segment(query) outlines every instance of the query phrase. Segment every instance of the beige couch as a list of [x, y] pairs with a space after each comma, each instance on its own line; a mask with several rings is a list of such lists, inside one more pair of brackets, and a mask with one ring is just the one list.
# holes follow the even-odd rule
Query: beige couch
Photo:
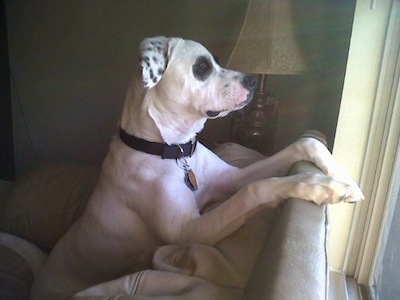
[[[80, 167], [68, 165], [42, 165], [21, 176], [12, 186], [11, 190], [0, 198], [0, 299], [28, 299], [30, 287], [36, 275], [45, 261], [48, 253], [67, 229], [80, 215], [97, 179], [98, 170], [94, 168]], [[318, 206], [308, 202], [290, 199], [281, 208], [271, 215], [271, 225], [261, 253], [243, 295], [243, 299], [302, 299], [327, 299], [328, 289], [328, 270], [326, 249], [327, 231], [327, 211], [325, 206]], [[256, 153], [231, 144], [219, 147], [218, 154], [232, 164], [242, 166], [261, 157]], [[292, 173], [309, 171], [318, 172], [315, 167], [302, 161], [293, 168]]]

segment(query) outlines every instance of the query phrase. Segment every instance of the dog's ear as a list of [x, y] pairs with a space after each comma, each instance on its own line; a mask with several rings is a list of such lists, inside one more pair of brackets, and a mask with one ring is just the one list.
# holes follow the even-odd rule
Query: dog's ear
[[142, 41], [140, 45], [140, 63], [142, 67], [142, 77], [143, 83], [145, 88], [151, 88], [157, 84], [160, 81], [168, 63], [168, 44], [170, 39], [162, 36], [147, 38]]
[[166, 68], [168, 61], [167, 53], [168, 49], [168, 43], [169, 39], [165, 37], [159, 36], [157, 37], [147, 38], [142, 41], [140, 45], [140, 62], [142, 69], [142, 77], [143, 83], [145, 88], [151, 88], [157, 84], [160, 80]]
[[169, 38], [161, 36], [156, 36], [158, 37], [147, 38], [142, 41], [140, 45], [140, 63], [142, 67], [142, 78], [144, 87], [149, 89], [156, 85], [161, 79], [163, 74], [167, 67], [169, 61], [172, 55], [173, 51], [178, 43], [184, 40], [180, 38]]

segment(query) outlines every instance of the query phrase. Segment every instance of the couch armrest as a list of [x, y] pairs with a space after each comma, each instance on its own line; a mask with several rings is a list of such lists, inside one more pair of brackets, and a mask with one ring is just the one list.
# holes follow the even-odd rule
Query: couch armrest
[[[264, 246], [244, 295], [243, 299], [266, 299], [270, 300], [277, 299], [327, 299], [328, 284], [327, 236], [328, 218], [326, 205], [319, 206], [303, 200], [289, 199], [281, 208], [275, 219], [271, 232]], [[291, 174], [307, 172], [322, 172], [309, 162], [298, 162], [292, 170]]]
[[0, 299], [7, 299], [11, 300], [24, 299], [29, 299], [30, 289], [35, 277], [44, 264], [47, 257], [41, 250], [34, 245], [16, 236], [2, 232], [0, 232]]

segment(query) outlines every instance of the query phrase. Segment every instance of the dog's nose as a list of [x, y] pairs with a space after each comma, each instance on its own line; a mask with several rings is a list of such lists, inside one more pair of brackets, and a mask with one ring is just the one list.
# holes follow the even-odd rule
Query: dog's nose
[[250, 90], [254, 90], [256, 88], [257, 82], [257, 78], [253, 76], [249, 75], [245, 75], [242, 80], [241, 83], [243, 86], [244, 87]]

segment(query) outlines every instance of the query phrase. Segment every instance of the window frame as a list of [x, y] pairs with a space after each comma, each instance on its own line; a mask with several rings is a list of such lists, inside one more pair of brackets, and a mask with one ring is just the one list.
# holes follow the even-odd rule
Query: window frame
[[398, 161], [398, 153], [400, 130], [400, 86], [399, 82], [400, 70], [400, 7], [399, 0], [394, 0], [392, 4], [385, 45], [379, 77], [367, 147], [360, 183], [369, 201], [358, 206], [356, 210], [356, 221], [353, 227], [354, 235], [361, 238], [354, 241], [349, 254], [348, 270], [352, 272], [358, 283], [370, 286], [373, 285], [373, 280], [378, 258], [382, 249], [387, 228], [386, 224], [389, 219], [390, 211], [394, 204], [393, 186], [395, 182], [395, 168]]
[[[368, 287], [371, 295], [373, 295], [373, 287], [376, 282], [386, 243], [392, 212], [396, 201], [400, 183], [400, 174], [399, 170], [400, 162], [399, 152], [400, 146], [400, 0], [393, 0], [386, 3], [388, 11], [378, 16], [378, 21], [387, 23], [380, 26], [381, 34], [384, 38], [382, 53], [379, 59], [379, 68], [375, 70], [359, 68], [358, 72], [372, 72], [371, 77], [376, 76], [375, 85], [375, 93], [370, 95], [371, 102], [369, 124], [356, 130], [352, 133], [366, 136], [365, 148], [359, 147], [354, 155], [358, 155], [357, 162], [360, 163], [360, 157], [364, 163], [352, 173], [359, 181], [367, 200], [356, 205], [353, 209], [347, 207], [347, 214], [351, 219], [349, 232], [345, 244], [345, 250], [342, 256], [338, 255], [334, 258], [334, 269], [356, 279], [357, 283]], [[338, 154], [339, 158], [347, 153], [349, 148], [345, 149], [350, 136], [341, 138], [340, 134], [347, 126], [342, 126], [346, 119], [352, 117], [351, 108], [340, 112], [338, 126], [337, 137], [335, 141], [334, 153]], [[349, 104], [352, 99], [346, 98], [346, 75], [343, 102], [346, 109], [346, 100]], [[348, 84], [347, 89], [357, 89], [353, 80], [352, 84]], [[367, 5], [366, 0], [358, 0], [357, 5]], [[351, 64], [353, 58], [350, 50], [349, 55], [349, 63]], [[368, 110], [367, 108], [363, 118], [367, 116]], [[354, 27], [358, 19], [356, 17]], [[353, 110], [358, 108], [353, 106]], [[383, 5], [382, 1], [379, 5]]]

